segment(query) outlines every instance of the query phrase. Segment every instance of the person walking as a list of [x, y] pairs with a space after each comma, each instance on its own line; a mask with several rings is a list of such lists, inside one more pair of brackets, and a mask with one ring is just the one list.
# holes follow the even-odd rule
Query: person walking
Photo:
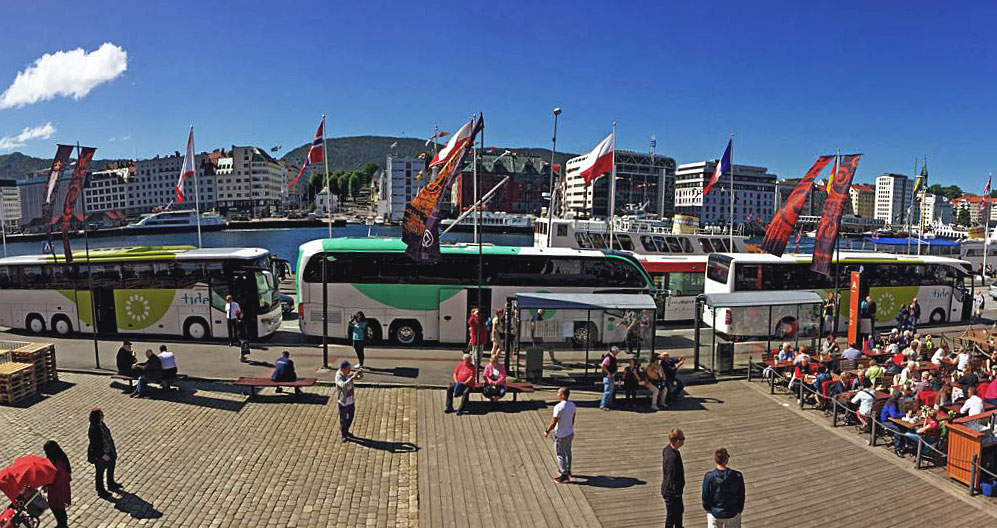
[[[114, 474], [117, 458], [117, 451], [110, 431], [104, 422], [104, 415], [100, 408], [95, 408], [90, 411], [89, 420], [90, 424], [88, 434], [88, 461], [95, 466], [95, 487], [99, 497], [106, 499], [111, 497], [107, 490], [116, 491], [120, 490], [122, 486], [114, 480]], [[107, 487], [104, 486], [104, 476], [106, 472], [107, 478]]]
[[548, 438], [551, 432], [554, 431], [555, 439], [555, 449], [559, 473], [553, 480], [557, 483], [561, 484], [569, 482], [571, 474], [572, 454], [571, 450], [574, 433], [574, 428], [576, 413], [576, 405], [569, 400], [571, 390], [567, 387], [563, 387], [558, 390], [559, 403], [553, 408], [553, 415], [544, 433], [544, 438]]
[[612, 346], [609, 353], [604, 356], [600, 364], [603, 380], [604, 390], [600, 402], [600, 409], [604, 411], [609, 411], [612, 403], [615, 389], [615, 375], [618, 369], [617, 356], [620, 349], [616, 346]]
[[225, 308], [229, 338], [229, 346], [237, 346], [239, 337], [238, 334], [238, 320], [241, 313], [241, 308], [238, 302], [235, 301], [231, 295], [227, 295], [225, 299], [226, 301]]
[[352, 316], [349, 324], [352, 341], [359, 365], [362, 369], [365, 359], [364, 350], [367, 337], [367, 323], [363, 311], [359, 311]]
[[743, 510], [745, 499], [745, 488], [742, 474], [735, 470], [727, 468], [730, 453], [724, 448], [720, 448], [714, 451], [715, 469], [705, 474], [702, 486], [702, 505], [707, 514], [708, 528], [741, 528], [741, 514]]
[[486, 337], [484, 321], [482, 320], [479, 307], [473, 307], [467, 320], [469, 339], [469, 350], [474, 356], [476, 365], [481, 363], [482, 354], [482, 350]]
[[504, 322], [503, 317], [503, 308], [500, 306], [495, 309], [494, 316], [489, 320], [490, 326], [490, 336], [492, 343], [491, 356], [497, 356], [503, 352], [503, 326]]
[[973, 314], [976, 320], [982, 321], [983, 317], [983, 312], [985, 308], [985, 296], [982, 290], [979, 290], [975, 296], [973, 302]]
[[353, 436], [350, 430], [355, 414], [355, 402], [354, 381], [362, 378], [363, 374], [362, 366], [355, 371], [352, 370], [352, 366], [348, 360], [343, 360], [337, 373], [335, 379], [341, 431], [341, 442], [345, 442]]
[[679, 450], [684, 445], [685, 439], [683, 431], [679, 428], [672, 428], [668, 434], [668, 443], [662, 453], [662, 474], [661, 493], [666, 506], [666, 513], [665, 528], [683, 528], [683, 521], [684, 505], [682, 496], [685, 483], [683, 462]]
[[71, 465], [67, 456], [57, 442], [49, 440], [43, 446], [46, 456], [56, 469], [55, 476], [53, 482], [45, 487], [47, 502], [57, 522], [56, 528], [68, 528], [67, 507], [71, 505]]

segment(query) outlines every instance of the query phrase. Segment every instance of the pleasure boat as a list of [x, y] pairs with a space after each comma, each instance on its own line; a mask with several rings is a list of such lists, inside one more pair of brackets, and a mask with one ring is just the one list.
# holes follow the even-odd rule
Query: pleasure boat
[[[198, 218], [194, 210], [170, 210], [145, 215], [138, 221], [127, 225], [124, 231], [137, 233], [152, 232], [181, 232], [196, 231], [198, 227]], [[227, 224], [221, 216], [215, 213], [201, 213], [200, 218], [200, 230], [205, 231], [217, 231], [225, 228]]]

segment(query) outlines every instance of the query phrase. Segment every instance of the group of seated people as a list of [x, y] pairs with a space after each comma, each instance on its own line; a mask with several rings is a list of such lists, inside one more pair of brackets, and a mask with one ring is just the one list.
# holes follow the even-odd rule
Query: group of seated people
[[[839, 347], [832, 335], [822, 344], [820, 354], [814, 357], [808, 347], [803, 346], [796, 352], [788, 342], [782, 345], [773, 359], [778, 362], [792, 362], [792, 373], [789, 384], [791, 390], [799, 390], [799, 383], [807, 388], [822, 407], [827, 407], [843, 393], [849, 393], [847, 400], [855, 409], [854, 415], [861, 427], [867, 428], [872, 417], [877, 399], [876, 390], [888, 391], [891, 395], [880, 411], [878, 420], [893, 433], [895, 453], [902, 457], [906, 447], [917, 445], [917, 439], [937, 438], [939, 420], [947, 419], [953, 404], [960, 404], [956, 414], [969, 416], [982, 413], [988, 404], [997, 406], [997, 351], [992, 351], [975, 361], [968, 349], [953, 354], [945, 344], [936, 344], [930, 335], [921, 336], [915, 332], [895, 330], [878, 343], [879, 347], [871, 352], [867, 366], [859, 367], [859, 360], [866, 356], [854, 342], [838, 356], [834, 356]], [[889, 418], [907, 421], [918, 426], [904, 429]], [[857, 368], [841, 370], [841, 360], [852, 360], [846, 366]], [[880, 364], [876, 357], [887, 358]]]
[[[462, 359], [454, 369], [451, 382], [447, 387], [445, 413], [454, 413], [453, 402], [454, 397], [460, 398], [460, 403], [456, 411], [457, 416], [464, 414], [470, 393], [479, 385], [476, 379], [476, 368], [471, 354], [463, 354]], [[481, 388], [483, 395], [493, 403], [504, 397], [507, 392], [507, 380], [506, 369], [502, 363], [500, 354], [494, 352], [490, 358], [482, 373]]]
[[650, 410], [657, 411], [670, 405], [676, 398], [680, 396], [684, 388], [684, 384], [678, 376], [678, 370], [685, 362], [683, 355], [673, 359], [668, 352], [660, 352], [656, 358], [652, 356], [652, 359], [646, 367], [642, 369], [638, 358], [629, 358], [627, 366], [623, 370], [623, 385], [627, 407], [632, 407], [636, 405], [637, 392], [640, 387], [651, 391]]
[[130, 397], [141, 398], [148, 395], [148, 383], [153, 380], [168, 387], [170, 382], [177, 377], [177, 366], [176, 359], [173, 353], [169, 352], [166, 345], [161, 345], [159, 355], [155, 354], [152, 348], [145, 349], [146, 362], [138, 362], [130, 341], [124, 341], [122, 345], [118, 350], [116, 356], [116, 367], [119, 375], [137, 378], [136, 389], [130, 393]]

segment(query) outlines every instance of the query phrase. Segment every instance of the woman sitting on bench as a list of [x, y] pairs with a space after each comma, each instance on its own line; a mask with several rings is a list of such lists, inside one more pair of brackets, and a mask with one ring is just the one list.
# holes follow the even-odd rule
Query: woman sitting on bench
[[500, 355], [497, 353], [493, 353], [490, 358], [489, 363], [485, 366], [483, 376], [484, 385], [482, 391], [484, 396], [495, 403], [507, 393], [506, 378], [506, 372], [503, 365], [500, 362]]

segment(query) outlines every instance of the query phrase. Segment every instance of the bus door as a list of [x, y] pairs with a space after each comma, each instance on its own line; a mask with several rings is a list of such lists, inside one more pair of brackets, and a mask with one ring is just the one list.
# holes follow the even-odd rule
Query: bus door
[[962, 286], [957, 284], [952, 289], [952, 305], [950, 311], [949, 321], [968, 321], [972, 316], [972, 308], [973, 294]]
[[439, 342], [466, 342], [467, 334], [466, 325], [469, 293], [467, 289], [454, 287], [440, 287], [439, 292], [439, 308], [438, 313], [439, 323]]
[[94, 289], [94, 296], [96, 319], [96, 328], [98, 334], [113, 334], [118, 332], [115, 305], [114, 291], [113, 288], [100, 287]]
[[238, 303], [243, 315], [243, 330], [249, 339], [253, 339], [259, 336], [258, 322], [259, 308], [259, 302], [253, 270], [233, 269], [231, 275], [231, 294]]

